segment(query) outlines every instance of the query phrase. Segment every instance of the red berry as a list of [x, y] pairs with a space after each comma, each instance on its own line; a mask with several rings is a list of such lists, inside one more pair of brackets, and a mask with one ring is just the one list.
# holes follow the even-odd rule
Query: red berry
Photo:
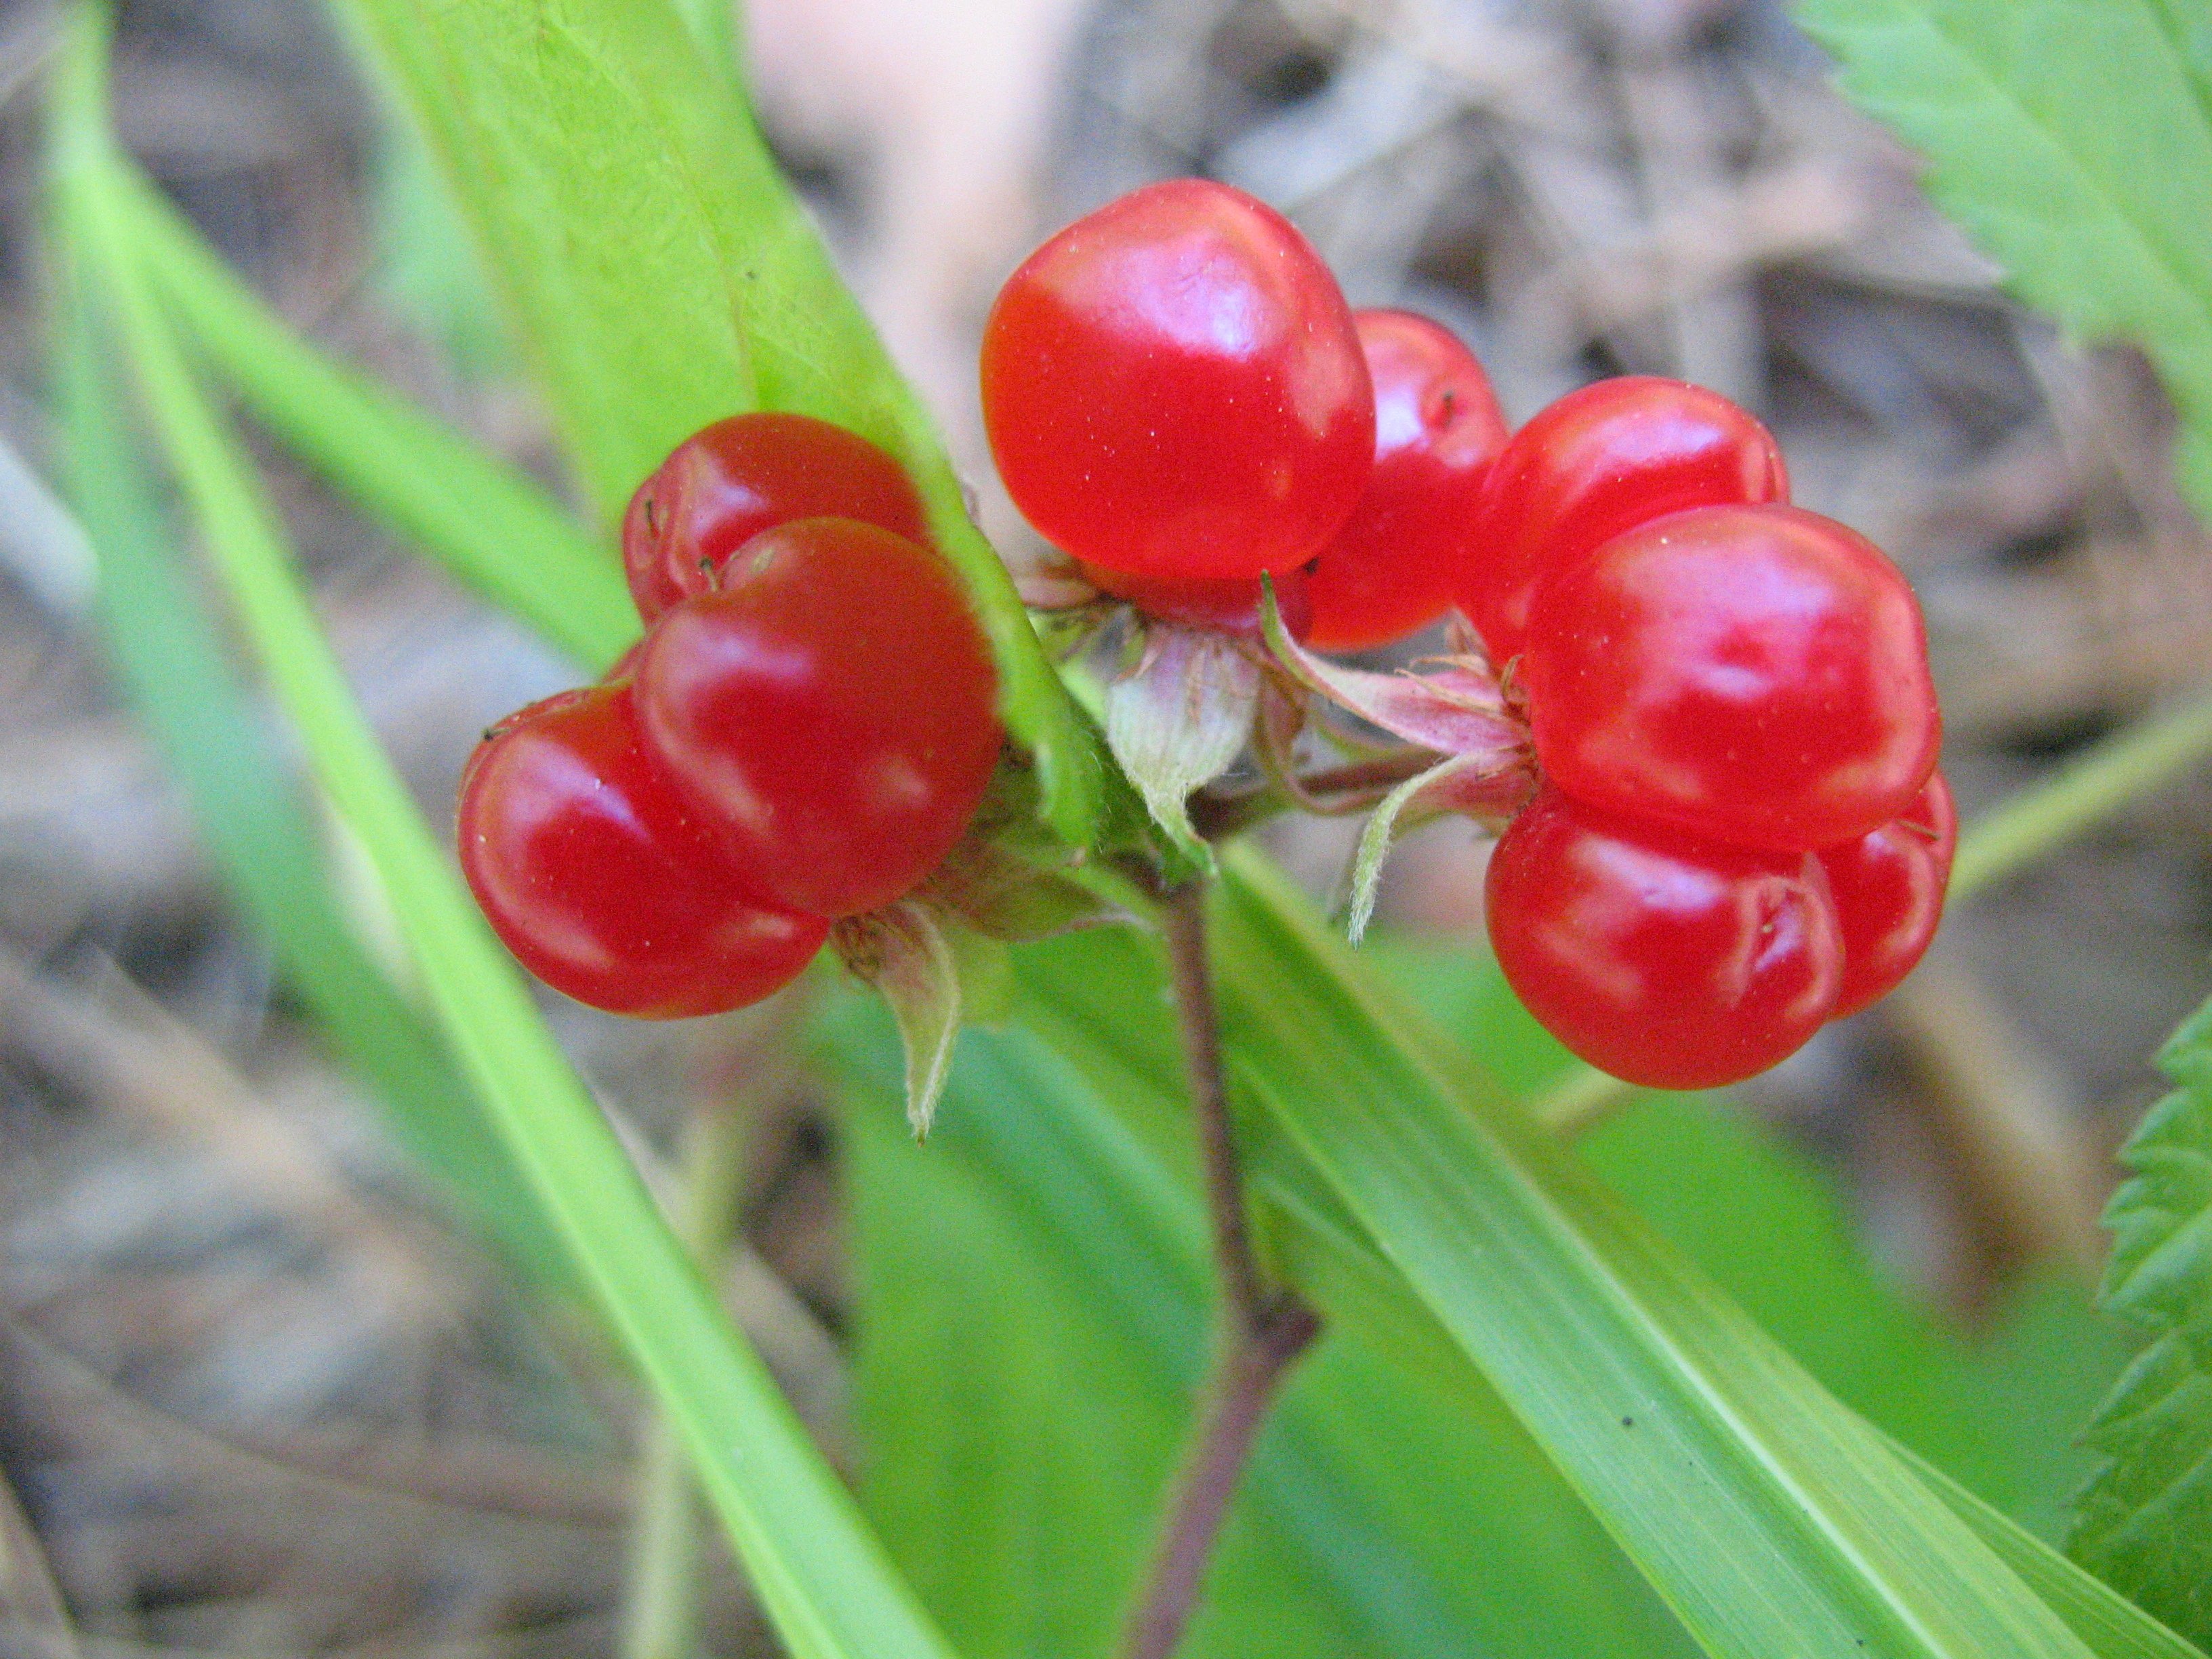
[[1817, 857], [1731, 847], [1662, 826], [1620, 818], [1547, 787], [1512, 823], [1495, 849], [1487, 878], [1487, 928], [1503, 972], [1525, 1006], [1562, 1042], [1587, 1061], [1633, 1085], [1679, 1089], [1712, 1087], [1740, 1080], [1771, 1066], [1798, 1048], [1832, 1013], [1843, 968], [1843, 944]]
[[1476, 555], [1474, 511], [1491, 462], [1506, 441], [1508, 428], [1480, 362], [1446, 329], [1428, 319], [1395, 310], [1356, 312], [1354, 320], [1375, 391], [1376, 466], [1352, 516], [1322, 553], [1311, 574], [1314, 621], [1309, 643], [1323, 650], [1359, 650], [1388, 644], [1431, 623], [1451, 605], [1461, 574]]
[[1750, 415], [1716, 392], [1683, 382], [1652, 377], [1621, 377], [1595, 383], [1556, 400], [1511, 436], [1488, 471], [1474, 553], [1464, 566], [1458, 601], [1499, 665], [1522, 650], [1535, 592], [1546, 574], [1567, 568], [1605, 542], [1655, 517], [1695, 507], [1785, 501], [1789, 492], [1786, 466], [1771, 435]]
[[1923, 955], [1938, 927], [1957, 838], [1957, 809], [1941, 771], [1932, 774], [1914, 805], [1899, 818], [1852, 842], [1824, 849], [1818, 855], [1827, 874], [1844, 946], [1844, 974], [1835, 1018], [1856, 1012], [1885, 994], [1902, 981]]
[[1669, 515], [1611, 540], [1575, 567], [1556, 572], [1540, 589], [1521, 665], [1540, 765], [1563, 790], [1593, 804], [1747, 845], [1807, 851], [1856, 838], [1906, 811], [1935, 765], [1941, 731], [1919, 608], [1905, 579], [1879, 550], [1845, 526], [1792, 507], [1713, 507]]
[[1152, 579], [1246, 579], [1305, 564], [1348, 518], [1373, 466], [1372, 392], [1350, 313], [1328, 270], [1298, 232], [1271, 208], [1227, 185], [1186, 179], [1152, 185], [1120, 198], [1053, 236], [1009, 277], [988, 318], [981, 358], [983, 411], [992, 447], [1008, 491], [1030, 523], [1059, 548], [1095, 565]]
[[526, 968], [556, 990], [600, 1009], [638, 1017], [673, 1018], [713, 1013], [760, 1000], [800, 973], [823, 941], [829, 924], [819, 916], [798, 914], [763, 897], [714, 831], [683, 804], [647, 759], [629, 687], [586, 686], [536, 703], [495, 727], [470, 759], [460, 792], [458, 842], [462, 869], [493, 928]]
[[836, 515], [871, 523], [918, 541], [927, 541], [924, 510], [913, 486], [896, 462], [879, 447], [838, 426], [801, 415], [757, 411], [715, 422], [681, 444], [634, 494], [623, 523], [622, 543], [626, 574], [640, 613], [648, 623], [682, 599], [708, 591], [710, 574], [752, 537], [774, 526], [798, 519]]
[[[1262, 630], [1261, 586], [1260, 580], [1184, 580], [1136, 577], [1079, 562], [1085, 576], [1103, 592], [1125, 600], [1148, 617], [1257, 638]], [[1310, 581], [1304, 571], [1293, 569], [1271, 576], [1283, 624], [1294, 639], [1304, 641], [1309, 636], [1313, 612]]]
[[721, 589], [672, 606], [650, 632], [637, 667], [636, 697], [647, 743], [677, 786], [726, 830], [769, 893], [793, 907], [837, 918], [878, 908], [905, 894], [959, 841], [993, 772], [1001, 744], [990, 650], [951, 572], [930, 552], [904, 538], [851, 520], [820, 518], [780, 526], [751, 540], [720, 572]]

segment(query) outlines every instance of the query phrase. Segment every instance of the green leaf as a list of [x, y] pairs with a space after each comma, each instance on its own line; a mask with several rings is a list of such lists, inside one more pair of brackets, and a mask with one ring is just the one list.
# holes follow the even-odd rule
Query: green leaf
[[100, 18], [88, 7], [65, 67], [57, 175], [74, 226], [111, 300], [147, 405], [234, 607], [335, 808], [356, 834], [384, 889], [434, 1008], [515, 1158], [532, 1180], [607, 1318], [684, 1443], [773, 1626], [796, 1659], [941, 1659], [946, 1651], [860, 1522], [848, 1495], [805, 1435], [757, 1354], [733, 1329], [654, 1206], [611, 1127], [545, 1029], [525, 986], [461, 888], [446, 855], [366, 724], [290, 568], [270, 508], [190, 371], [137, 264], [101, 120], [105, 100]]
[[1218, 947], [1232, 1072], [1321, 1177], [1322, 1206], [1341, 1211], [1503, 1397], [1711, 1654], [1753, 1659], [1778, 1654], [2080, 1656], [2081, 1641], [1862, 1424], [1839, 1407], [1684, 1262], [1509, 1104], [1472, 1092], [1442, 1064], [1443, 1040], [1360, 971], [1353, 957], [1255, 854], [1241, 850], [1228, 861]]
[[708, 58], [668, 0], [342, 0], [342, 11], [374, 50], [398, 96], [422, 123], [553, 404], [558, 423], [603, 522], [613, 523], [636, 483], [681, 440], [711, 420], [755, 406], [789, 410], [834, 421], [879, 443], [902, 459], [924, 497], [933, 539], [964, 578], [995, 650], [1007, 725], [1036, 753], [1048, 816], [1067, 841], [1087, 843], [1096, 832], [1108, 783], [1097, 734], [1066, 698], [996, 555], [969, 521], [960, 486], [926, 411], [892, 366], [775, 165], [734, 84]]
[[639, 622], [612, 547], [592, 538], [547, 492], [404, 400], [323, 356], [299, 337], [244, 285], [137, 170], [125, 162], [118, 166], [120, 204], [149, 272], [209, 363], [273, 434], [366, 509], [425, 547], [465, 583], [509, 610], [595, 671], [612, 662], [638, 635]]
[[[1107, 1651], [1203, 1370], [1209, 1285], [1207, 1246], [1156, 959], [1135, 936], [1115, 929], [1021, 949], [1018, 1027], [964, 1036], [936, 1132], [920, 1149], [902, 1132], [898, 1051], [878, 1009], [847, 998], [823, 1028], [848, 1087], [843, 1120], [855, 1230], [856, 1409], [866, 1453], [863, 1498], [913, 1581], [969, 1659]], [[1360, 1330], [1326, 1333], [1281, 1396], [1238, 1497], [1187, 1652], [1194, 1659], [1414, 1659], [1667, 1658], [1691, 1651], [1682, 1634], [1503, 1408], [1462, 1364], [1442, 1381], [1409, 1371]], [[1103, 1048], [1075, 1030], [1095, 1021]]]
[[2151, 1109], [2121, 1154], [2132, 1176], [2116, 1194], [2106, 1218], [2116, 1237], [2105, 1285], [2106, 1305], [2152, 1332], [2154, 1339], [2124, 1376], [2091, 1426], [2091, 1442], [2110, 1461], [2082, 1496], [2069, 1552], [2080, 1561], [2201, 1646], [2212, 1644], [2212, 1004], [2206, 1005], [2171, 1040], [2158, 1062], [2177, 1088]]
[[222, 879], [337, 1051], [377, 1093], [397, 1138], [428, 1175], [522, 1266], [541, 1273], [553, 1259], [542, 1217], [425, 1019], [393, 987], [346, 926], [315, 831], [262, 710], [249, 702], [220, 642], [216, 617], [174, 552], [175, 538], [144, 466], [143, 446], [126, 427], [107, 345], [64, 237], [57, 236], [55, 387], [70, 494], [98, 557], [93, 612], [102, 646], [120, 686], [182, 787]]
[[1929, 193], [2003, 267], [2018, 294], [2090, 341], [2118, 336], [2141, 343], [2157, 364], [2185, 420], [2177, 458], [2182, 479], [2200, 514], [2212, 520], [2212, 52], [2200, 0], [1796, 0], [1796, 16], [1840, 62], [1844, 90], [1927, 156]]

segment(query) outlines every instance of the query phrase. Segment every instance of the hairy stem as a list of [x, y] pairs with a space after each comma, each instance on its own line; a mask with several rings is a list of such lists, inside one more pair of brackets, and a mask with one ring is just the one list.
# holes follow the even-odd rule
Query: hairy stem
[[1221, 1302], [1218, 1358], [1201, 1398], [1193, 1433], [1169, 1492], [1153, 1554], [1125, 1630], [1122, 1659], [1169, 1659], [1187, 1626], [1231, 1497], [1275, 1389], [1318, 1331], [1318, 1319], [1291, 1291], [1269, 1289], [1251, 1249], [1239, 1163], [1221, 1066], [1218, 1024], [1208, 966], [1202, 883], [1192, 882], [1164, 894], [1161, 913], [1205, 1176]]

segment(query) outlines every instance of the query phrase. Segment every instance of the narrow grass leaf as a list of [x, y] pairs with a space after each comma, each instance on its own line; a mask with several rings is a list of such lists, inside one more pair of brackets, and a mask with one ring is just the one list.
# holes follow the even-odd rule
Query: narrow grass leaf
[[886, 1562], [842, 1486], [805, 1435], [754, 1350], [734, 1331], [653, 1204], [607, 1122], [567, 1063], [362, 717], [291, 570], [269, 505], [191, 374], [135, 258], [128, 216], [101, 186], [104, 92], [97, 21], [88, 11], [71, 58], [61, 167], [64, 192], [114, 307], [149, 413], [198, 518], [225, 587], [325, 787], [369, 855], [447, 1035], [617, 1332], [682, 1439], [774, 1628], [796, 1659], [944, 1659], [946, 1650]]
[[115, 186], [150, 275], [205, 361], [272, 434], [367, 510], [423, 547], [463, 581], [519, 617], [593, 671], [606, 666], [636, 638], [640, 627], [612, 544], [588, 534], [545, 490], [406, 401], [319, 352], [270, 312], [132, 165], [118, 162]]
[[520, 1265], [543, 1273], [554, 1260], [542, 1217], [425, 1018], [392, 985], [346, 926], [314, 829], [262, 711], [248, 698], [221, 642], [216, 617], [175, 554], [175, 537], [155, 494], [137, 436], [127, 429], [106, 344], [66, 246], [58, 246], [55, 380], [69, 489], [98, 558], [92, 618], [118, 684], [182, 788], [222, 878], [334, 1048], [383, 1102], [396, 1137], [428, 1176]]
[[1770, 1659], [1773, 1654], [2077, 1659], [2087, 1650], [1925, 1486], [1511, 1106], [1462, 1094], [1425, 1060], [1433, 1046], [1256, 854], [1240, 850], [1229, 862], [1219, 943], [1230, 1051], [1240, 1085], [1261, 1103], [1427, 1310], [1483, 1372], [1710, 1653], [1729, 1659]]

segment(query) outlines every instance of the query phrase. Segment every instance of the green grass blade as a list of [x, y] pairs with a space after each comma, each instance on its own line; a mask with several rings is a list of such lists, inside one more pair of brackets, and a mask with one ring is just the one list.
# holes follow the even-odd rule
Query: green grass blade
[[758, 406], [808, 413], [859, 431], [902, 458], [922, 493], [935, 540], [962, 574], [995, 649], [1008, 727], [1036, 753], [1048, 815], [1066, 839], [1088, 842], [1099, 826], [1108, 777], [1097, 737], [1060, 688], [999, 560], [969, 519], [960, 486], [926, 411], [893, 367], [781, 175], [729, 76], [712, 66], [669, 0], [344, 0], [340, 8], [426, 132], [550, 399], [570, 453], [603, 522], [613, 523], [636, 484], [678, 441], [712, 419]]
[[325, 787], [367, 850], [447, 1034], [616, 1331], [686, 1445], [772, 1624], [796, 1659], [945, 1659], [945, 1652], [751, 1348], [732, 1329], [651, 1200], [610, 1127], [552, 1041], [520, 978], [461, 889], [444, 853], [366, 725], [291, 571], [270, 508], [188, 368], [136, 260], [106, 157], [98, 38], [88, 26], [70, 58], [60, 178], [75, 222], [109, 293], [152, 420], [196, 513], [224, 586]]
[[2148, 350], [2185, 416], [2177, 462], [2199, 514], [2212, 520], [2212, 76], [2202, 0], [1796, 0], [1796, 16], [1840, 62], [1844, 90], [1927, 156], [1929, 193], [2004, 268], [2016, 292], [2087, 339], [2124, 337]]
[[339, 1055], [378, 1093], [396, 1136], [424, 1170], [519, 1263], [542, 1272], [551, 1259], [542, 1218], [426, 1020], [392, 986], [345, 925], [313, 828], [262, 714], [241, 690], [206, 601], [174, 556], [175, 538], [156, 498], [136, 434], [126, 429], [107, 350], [66, 248], [58, 247], [56, 389], [69, 492], [97, 556], [93, 620], [116, 678], [185, 793], [222, 878]]
[[1770, 1659], [1775, 1653], [2077, 1659], [2087, 1650], [1923, 1485], [1510, 1105], [1467, 1096], [1419, 1058], [1431, 1049], [1407, 1010], [1364, 977], [1345, 948], [1255, 854], [1237, 853], [1221, 909], [1220, 960], [1233, 1068], [1435, 1319], [1489, 1379], [1711, 1654], [1735, 1659]]
[[2150, 1618], [2132, 1603], [1969, 1492], [1942, 1471], [1900, 1449], [1899, 1455], [2015, 1574], [2058, 1613], [2100, 1659], [2205, 1659], [2201, 1650]]
[[596, 672], [635, 641], [640, 628], [612, 546], [592, 538], [545, 491], [404, 400], [325, 356], [297, 336], [246, 288], [135, 167], [119, 167], [121, 193], [134, 240], [164, 298], [216, 372], [276, 436], [366, 509], [431, 551], [463, 581], [518, 616]]

